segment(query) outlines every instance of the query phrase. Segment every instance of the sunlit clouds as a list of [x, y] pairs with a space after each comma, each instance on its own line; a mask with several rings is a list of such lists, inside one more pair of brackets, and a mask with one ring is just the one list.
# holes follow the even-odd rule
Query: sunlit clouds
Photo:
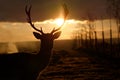
[[[19, 23], [15, 22], [0, 22], [0, 36], [1, 36], [0, 38], [0, 42], [15, 41], [31, 41], [36, 40], [33, 35], [32, 32], [35, 31], [28, 23], [23, 23], [17, 22]], [[55, 26], [56, 28], [59, 27], [62, 23], [63, 25], [63, 20], [61, 19], [51, 19], [47, 20], [40, 22], [34, 22], [34, 23], [36, 27], [36, 28], [40, 29], [42, 27], [44, 32], [47, 33], [51, 32], [51, 31]], [[62, 34], [60, 38], [58, 39], [71, 39], [71, 34], [75, 29], [75, 25], [79, 24], [77, 23], [81, 24], [82, 21], [79, 22], [79, 21], [71, 19], [72, 20], [66, 20], [64, 24], [61, 29], [62, 30]]]
[[[7, 42], [11, 41], [15, 42], [20, 41], [33, 41], [37, 40], [33, 35], [33, 31], [35, 31], [28, 23], [16, 22], [0, 22], [0, 42]], [[61, 29], [62, 33], [59, 39], [59, 40], [64, 39], [71, 39], [73, 34], [73, 32], [77, 32], [77, 31], [81, 32], [81, 29], [85, 28], [84, 27], [88, 28], [87, 20], [82, 20], [84, 21], [80, 20], [70, 19], [68, 21], [67, 19]], [[43, 21], [35, 22], [34, 23], [36, 27], [36, 28], [40, 29], [42, 27], [44, 32], [46, 33], [50, 33], [54, 27], [57, 28], [61, 26], [59, 25], [62, 25], [64, 21], [63, 19], [59, 18], [57, 19], [51, 19]], [[102, 21], [98, 20], [96, 21], [95, 22], [96, 28], [95, 28], [98, 34], [97, 34], [99, 39], [100, 37], [101, 39], [101, 22]], [[108, 37], [109, 39], [109, 20], [104, 20], [104, 25], [105, 37]], [[116, 26], [115, 22], [113, 20], [112, 23], [112, 27], [113, 33], [113, 37], [117, 36], [116, 34], [117, 30], [115, 26]]]
[[64, 19], [63, 18], [59, 18], [57, 19], [53, 22], [59, 26], [62, 26], [60, 25], [64, 24]]

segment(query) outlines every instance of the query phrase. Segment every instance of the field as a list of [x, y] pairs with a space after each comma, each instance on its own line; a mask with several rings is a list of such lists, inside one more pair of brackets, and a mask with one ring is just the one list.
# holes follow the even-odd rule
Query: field
[[[63, 41], [55, 41], [53, 52], [53, 54], [51, 58], [50, 62], [46, 68], [39, 74], [38, 80], [118, 80], [120, 79], [119, 74], [120, 76], [120, 65], [117, 63], [115, 63], [103, 58], [91, 55], [92, 54], [88, 54], [90, 53], [81, 49], [77, 50], [72, 50], [72, 40], [65, 40]], [[39, 42], [16, 42], [16, 43], [12, 43], [12, 45], [14, 49], [15, 49], [15, 45], [18, 51], [19, 52], [34, 53], [34, 54], [38, 52], [39, 50]], [[1, 49], [0, 51], [3, 51], [0, 53], [6, 53], [7, 47], [8, 49], [7, 43], [1, 43]], [[15, 51], [17, 51], [16, 50], [12, 50]], [[14, 47], [13, 45], [14, 44]]]
[[120, 79], [119, 74], [120, 76], [120, 70], [118, 64], [112, 64], [106, 60], [96, 59], [98, 58], [89, 55], [81, 51], [78, 52], [74, 51], [63, 51], [65, 50], [61, 51], [55, 52], [57, 54], [54, 54], [50, 63], [46, 69], [42, 72], [41, 73], [39, 77], [39, 80], [118, 80]]

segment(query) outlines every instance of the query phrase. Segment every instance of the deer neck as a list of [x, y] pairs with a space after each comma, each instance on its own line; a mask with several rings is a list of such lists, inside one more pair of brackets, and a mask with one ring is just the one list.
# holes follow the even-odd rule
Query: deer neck
[[39, 54], [46, 53], [47, 54], [51, 54], [53, 46], [53, 42], [51, 41], [47, 41], [41, 40], [40, 50]]
[[40, 50], [37, 56], [38, 56], [40, 62], [45, 65], [49, 65], [48, 64], [50, 60], [50, 58], [52, 54], [52, 47], [50, 47], [48, 43], [43, 41], [41, 41]]

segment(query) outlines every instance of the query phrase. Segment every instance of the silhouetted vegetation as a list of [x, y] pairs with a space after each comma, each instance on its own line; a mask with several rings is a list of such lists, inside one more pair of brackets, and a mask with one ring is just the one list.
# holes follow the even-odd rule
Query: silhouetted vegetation
[[[118, 43], [120, 43], [120, 7], [119, 3], [120, 5], [120, 0], [107, 0], [107, 6], [108, 4], [107, 11], [107, 12], [110, 17], [110, 19], [113, 18], [115, 19], [117, 27], [116, 25], [117, 28], [118, 38]], [[119, 48], [120, 50], [120, 47]]]
[[[97, 35], [96, 26], [93, 19], [92, 21], [91, 18], [89, 18], [88, 21], [88, 26], [82, 26], [82, 28], [78, 31], [75, 33], [74, 34], [74, 46], [72, 46], [76, 49], [83, 49], [89, 53], [89, 54], [93, 54], [98, 56], [101, 57], [99, 56], [104, 56], [105, 58], [107, 57], [111, 58], [118, 59], [120, 58], [120, 49], [119, 51], [120, 43], [116, 40], [118, 39], [114, 37], [113, 39], [112, 34], [112, 29], [111, 20], [110, 18], [109, 25], [110, 23], [109, 27], [110, 31], [109, 34], [111, 35], [107, 35], [110, 37], [108, 38], [105, 37], [104, 24], [104, 19], [101, 18], [100, 23], [101, 21], [101, 31], [102, 29], [101, 34], [102, 38], [100, 38], [98, 39], [99, 36]], [[79, 44], [78, 46], [78, 42], [80, 42]], [[92, 16], [88, 16], [90, 17]]]
[[[120, 52], [119, 47], [120, 45], [117, 41], [116, 43], [117, 39], [118, 38], [111, 38], [111, 37], [108, 39], [104, 39], [104, 31], [102, 31], [102, 37], [103, 35], [102, 39], [97, 39], [97, 31], [94, 31], [95, 38], [90, 39], [92, 40], [85, 38], [87, 39], [83, 39], [81, 36], [79, 39], [74, 39], [74, 46], [73, 46], [75, 49], [80, 48], [81, 50], [81, 48], [86, 50], [87, 51], [91, 53], [95, 53], [97, 55], [104, 55], [110, 57], [116, 58], [120, 58]], [[80, 45], [78, 46], [77, 44], [80, 39]]]
[[[95, 17], [94, 14], [90, 14], [90, 13], [86, 16], [88, 16], [88, 25], [87, 27], [85, 26], [79, 30], [77, 34], [76, 33], [76, 37], [74, 37], [74, 42], [75, 40], [77, 44], [78, 41], [80, 42], [78, 47], [78, 44], [77, 47], [78, 48], [82, 49], [81, 48], [87, 51], [92, 54], [93, 52], [96, 55], [101, 55], [117, 59], [120, 58], [120, 38], [119, 40], [120, 36], [120, 7], [119, 3], [120, 5], [120, 0], [107, 0], [107, 6], [106, 10], [107, 14], [109, 17], [109, 38], [106, 38], [105, 35], [104, 26], [105, 28], [104, 24], [104, 20], [103, 16], [104, 17], [103, 15], [100, 20], [101, 22], [101, 34], [102, 38], [100, 39], [98, 39], [98, 37], [97, 33], [98, 33], [95, 28], [96, 28], [96, 26], [94, 22], [95, 21]], [[112, 28], [112, 19], [114, 19], [116, 21], [117, 33], [118, 36], [116, 38], [111, 35], [113, 35]], [[78, 39], [78, 37], [80, 38]], [[80, 36], [82, 37], [80, 37], [79, 36]], [[74, 43], [75, 45], [75, 42]]]

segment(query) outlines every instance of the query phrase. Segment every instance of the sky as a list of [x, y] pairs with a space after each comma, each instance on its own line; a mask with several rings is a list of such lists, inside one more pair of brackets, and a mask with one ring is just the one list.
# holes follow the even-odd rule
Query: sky
[[39, 20], [43, 21], [44, 20], [54, 18], [52, 19], [56, 18], [57, 15], [58, 17], [60, 10], [61, 6], [64, 2], [66, 4], [69, 10], [69, 16], [68, 18], [72, 19], [76, 19], [80, 20], [86, 17], [89, 13], [95, 16], [96, 17], [102, 16], [106, 17], [106, 0], [0, 0], [0, 21], [15, 21], [17, 22], [26, 21], [26, 16], [24, 11], [25, 5], [29, 3], [32, 4], [33, 8], [32, 6], [32, 12], [33, 20], [37, 21]]
[[[60, 17], [62, 9], [62, 4], [64, 3], [66, 4], [69, 11], [66, 22], [63, 26], [61, 30], [62, 30], [62, 33], [59, 39], [71, 39], [72, 37], [73, 32], [84, 24], [86, 25], [86, 20], [88, 19], [88, 15], [90, 15], [94, 18], [101, 18], [101, 16], [106, 19], [108, 18], [106, 12], [106, 0], [0, 0], [0, 42], [20, 41], [31, 41], [36, 40], [32, 33], [34, 31], [27, 22], [26, 18], [27, 18], [26, 14], [25, 13], [25, 7], [28, 3], [32, 5], [32, 8], [31, 13], [32, 19], [35, 24], [36, 27], [38, 28], [42, 27], [44, 31], [44, 32], [49, 33], [53, 28], [54, 27], [60, 27], [54, 23], [54, 21], [55, 19]], [[100, 33], [101, 31], [101, 21], [96, 21], [96, 22], [98, 26], [96, 30]], [[108, 26], [108, 27], [105, 28], [106, 32], [106, 35], [110, 34], [108, 32], [109, 28], [108, 20], [105, 20], [105, 26]], [[113, 29], [116, 30], [116, 28]], [[114, 23], [113, 25], [115, 25]], [[100, 35], [99, 33], [98, 35]]]

